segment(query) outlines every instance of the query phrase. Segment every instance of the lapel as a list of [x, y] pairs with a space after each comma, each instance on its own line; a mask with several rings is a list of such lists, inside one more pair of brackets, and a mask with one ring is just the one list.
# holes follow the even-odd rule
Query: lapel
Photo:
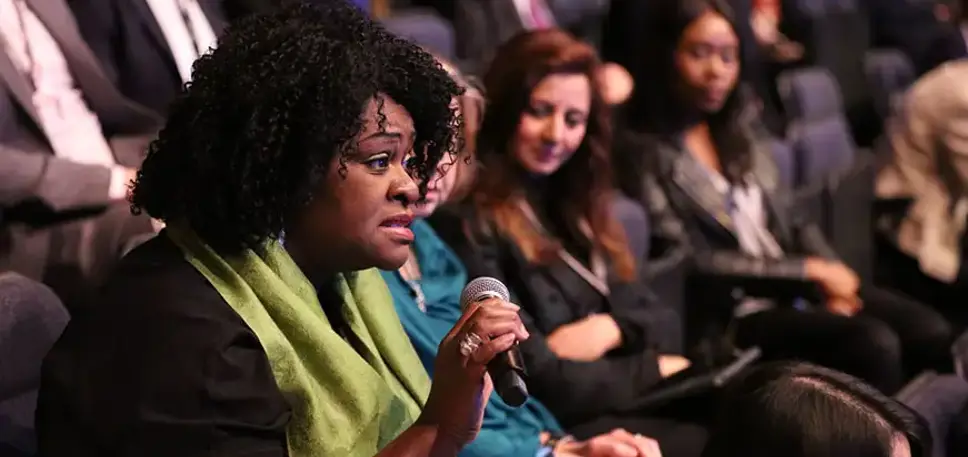
[[[671, 166], [664, 171], [671, 174], [673, 183], [697, 206], [702, 210], [700, 218], [712, 226], [735, 235], [734, 227], [726, 205], [726, 197], [719, 191], [710, 178], [709, 173], [684, 147], [678, 147], [662, 142], [660, 156], [667, 163], [671, 162]], [[771, 151], [764, 150], [764, 142], [758, 141], [754, 141], [752, 153], [752, 168], [748, 179], [760, 187], [764, 196], [764, 208], [768, 213], [771, 227], [778, 222], [782, 223], [781, 211], [777, 207], [773, 197], [779, 185], [779, 174], [771, 155]]]
[[147, 0], [126, 0], [132, 3], [139, 17], [139, 19], [155, 41], [155, 44], [165, 51], [169, 57], [173, 54], [171, 50], [161, 28], [156, 19]]
[[101, 118], [102, 124], [116, 126], [130, 126], [134, 129], [154, 129], [160, 122], [160, 118], [149, 110], [130, 101], [120, 94], [106, 75], [93, 53], [83, 40], [68, 6], [61, 0], [26, 0], [29, 7], [45, 26], [60, 48], [76, 83], [80, 87], [89, 106]]
[[[148, 0], [126, 0], [130, 1], [138, 15], [139, 20], [154, 40], [156, 46], [160, 47], [170, 59], [172, 55], [171, 49], [168, 45], [168, 40], [165, 39], [165, 34], [161, 31], [161, 27], [151, 10], [151, 6], [148, 4]], [[174, 71], [174, 60], [172, 59], [170, 63]]]
[[663, 142], [661, 148], [660, 154], [664, 155], [667, 163], [671, 163], [669, 169], [664, 171], [671, 175], [673, 184], [684, 194], [701, 210], [699, 213], [700, 219], [712, 226], [732, 234], [734, 229], [732, 222], [727, 210], [726, 199], [715, 186], [708, 173], [699, 162], [694, 159], [690, 153], [683, 148], [678, 148]]
[[14, 98], [31, 118], [37, 126], [41, 125], [39, 117], [34, 107], [32, 99], [33, 91], [27, 78], [15, 65], [6, 52], [0, 52], [0, 77], [6, 85]]
[[520, 15], [515, 4], [515, 0], [497, 0], [490, 2], [492, 6], [492, 11], [494, 16], [492, 26], [496, 27], [499, 32], [500, 41], [506, 41], [516, 34], [528, 28], [527, 23]]

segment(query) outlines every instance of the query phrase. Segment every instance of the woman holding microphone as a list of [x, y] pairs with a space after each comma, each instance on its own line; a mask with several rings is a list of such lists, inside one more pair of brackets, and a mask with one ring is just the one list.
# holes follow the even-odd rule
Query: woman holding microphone
[[128, 254], [105, 288], [96, 306], [75, 317], [45, 361], [37, 420], [41, 456], [211, 456], [288, 457], [453, 456], [476, 435], [491, 388], [484, 366], [492, 357], [528, 336], [512, 304], [493, 299], [471, 306], [442, 341], [432, 385], [408, 340], [377, 268], [396, 269], [406, 261], [411, 241], [412, 206], [426, 190], [426, 182], [455, 141], [459, 118], [450, 102], [461, 91], [429, 54], [375, 25], [347, 3], [330, 1], [320, 6], [297, 4], [235, 23], [220, 40], [218, 49], [197, 61], [192, 82], [173, 107], [166, 127], [152, 145], [132, 191], [133, 207], [167, 223], [162, 234]]

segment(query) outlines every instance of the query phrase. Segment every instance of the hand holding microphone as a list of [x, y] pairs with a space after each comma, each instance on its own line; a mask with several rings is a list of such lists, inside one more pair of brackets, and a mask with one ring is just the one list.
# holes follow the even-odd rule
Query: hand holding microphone
[[[528, 339], [529, 335], [518, 315], [519, 307], [498, 296], [482, 295], [478, 299], [465, 304], [463, 315], [439, 345], [434, 371], [434, 378], [430, 394], [420, 420], [435, 425], [446, 438], [461, 446], [473, 440], [480, 429], [484, 408], [494, 386], [488, 373], [488, 366], [499, 355], [509, 350], [519, 341]], [[472, 280], [465, 292], [476, 283]]]

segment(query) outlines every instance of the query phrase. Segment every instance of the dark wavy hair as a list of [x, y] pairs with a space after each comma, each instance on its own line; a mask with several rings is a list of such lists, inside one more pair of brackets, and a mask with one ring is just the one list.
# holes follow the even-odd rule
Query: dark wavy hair
[[572, 233], [581, 233], [578, 221], [586, 221], [591, 231], [591, 242], [606, 253], [622, 280], [632, 280], [635, 276], [635, 261], [630, 253], [623, 229], [611, 212], [613, 189], [610, 152], [612, 137], [610, 110], [598, 91], [601, 63], [594, 48], [561, 30], [549, 29], [521, 33], [501, 46], [484, 78], [484, 86], [488, 96], [488, 105], [478, 137], [478, 153], [481, 169], [471, 197], [478, 211], [492, 218], [498, 229], [513, 239], [528, 260], [537, 263], [545, 263], [554, 259], [560, 243], [544, 234], [532, 225], [517, 203], [523, 196], [524, 181], [510, 152], [521, 117], [530, 102], [531, 93], [544, 77], [553, 74], [581, 74], [587, 76], [592, 88], [592, 99], [586, 134], [574, 155], [547, 180], [555, 217], [571, 226]]
[[151, 146], [132, 190], [132, 208], [167, 222], [186, 224], [217, 251], [231, 252], [254, 247], [279, 234], [309, 202], [334, 162], [344, 171], [343, 156], [356, 146], [354, 139], [363, 127], [362, 110], [367, 102], [382, 93], [404, 106], [412, 117], [416, 131], [413, 159], [407, 162], [423, 193], [439, 161], [459, 142], [460, 116], [450, 104], [462, 91], [435, 59], [417, 46], [384, 30], [343, 0], [314, 3], [290, 2], [275, 12], [248, 17], [230, 27], [219, 40], [217, 49], [196, 61], [192, 80], [173, 106], [167, 123]]
[[[685, 29], [704, 14], [711, 10], [727, 19], [738, 38], [743, 39], [731, 8], [725, 0], [650, 0], [646, 18], [647, 26], [643, 26], [638, 44], [638, 59], [628, 63], [628, 69], [635, 83], [632, 95], [624, 110], [625, 122], [629, 128], [668, 139], [677, 135], [685, 128], [684, 121], [692, 120], [688, 111], [693, 109], [681, 100], [678, 88], [681, 77], [675, 65], [675, 55]], [[743, 92], [741, 84], [746, 66], [741, 60], [737, 85], [730, 94], [720, 110], [707, 116], [709, 127], [718, 150], [725, 177], [733, 182], [739, 182], [752, 166], [752, 143], [743, 130], [748, 104], [748, 96]]]
[[857, 379], [843, 373], [801, 362], [777, 362], [758, 367], [735, 381], [728, 387], [720, 418], [709, 439], [702, 457], [891, 457], [895, 437], [902, 434], [910, 446], [912, 457], [927, 457], [931, 455], [931, 437], [925, 421], [910, 409]]

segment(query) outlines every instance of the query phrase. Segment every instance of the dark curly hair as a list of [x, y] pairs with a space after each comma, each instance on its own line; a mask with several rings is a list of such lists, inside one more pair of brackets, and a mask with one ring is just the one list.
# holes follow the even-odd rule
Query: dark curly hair
[[193, 79], [173, 105], [168, 122], [151, 146], [132, 190], [132, 208], [169, 223], [186, 224], [213, 248], [226, 254], [252, 248], [279, 234], [307, 204], [335, 161], [342, 168], [342, 157], [352, 149], [363, 124], [361, 113], [367, 102], [382, 93], [408, 109], [416, 129], [414, 156], [408, 163], [423, 195], [438, 163], [459, 140], [460, 118], [450, 100], [463, 92], [429, 53], [383, 29], [343, 0], [319, 5], [293, 1], [274, 13], [249, 17], [231, 26], [219, 40], [217, 48], [194, 63]]

